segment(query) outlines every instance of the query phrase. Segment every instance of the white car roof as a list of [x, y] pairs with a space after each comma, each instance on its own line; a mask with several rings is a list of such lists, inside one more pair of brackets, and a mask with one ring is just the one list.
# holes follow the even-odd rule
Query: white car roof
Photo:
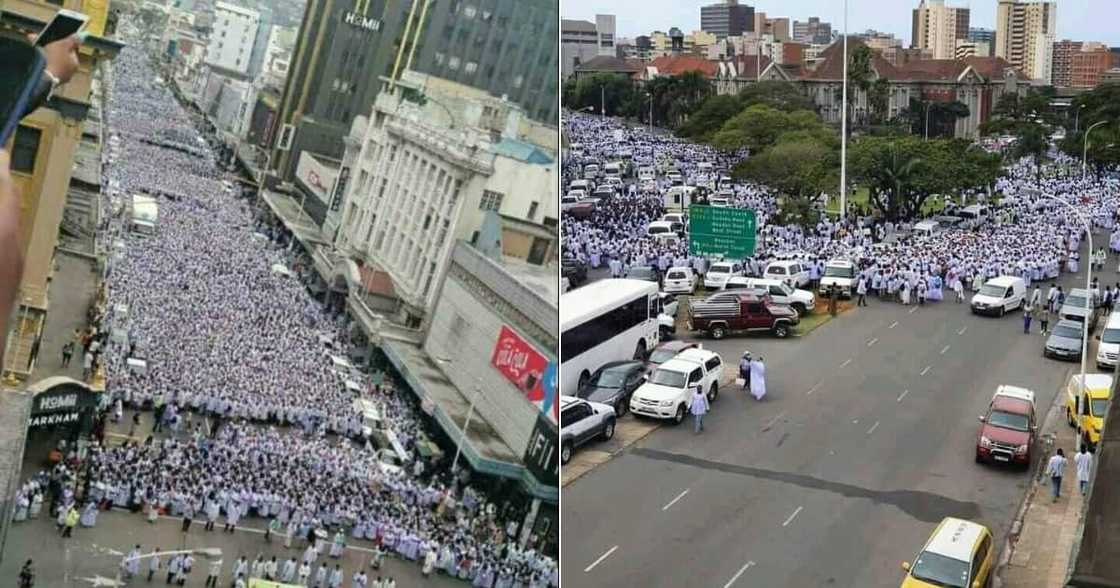
[[967, 562], [971, 561], [973, 550], [983, 532], [983, 526], [966, 520], [951, 518], [946, 518], [936, 534], [930, 538], [924, 550], [960, 561]]
[[1017, 281], [1022, 282], [1022, 278], [1013, 276], [998, 276], [987, 281], [985, 284], [989, 284], [1006, 287], [1011, 285]]
[[1028, 389], [1009, 385], [1002, 385], [997, 388], [994, 396], [1006, 396], [1025, 400], [1034, 406], [1035, 396], [1034, 392]]
[[670, 272], [677, 270], [691, 272], [693, 271], [691, 267], [683, 266], [674, 266], [669, 268], [667, 271]]
[[698, 361], [683, 359], [679, 353], [677, 356], [659, 365], [656, 369], [682, 373], [690, 373], [699, 366]]
[[674, 359], [680, 359], [687, 360], [694, 363], [706, 361], [717, 355], [714, 351], [697, 348], [690, 348], [692, 349], [687, 349], [678, 354]]
[[826, 267], [830, 266], [837, 267], [851, 268], [855, 266], [850, 260], [840, 259], [833, 259], [826, 262]]
[[[1090, 389], [1110, 388], [1112, 383], [1112, 376], [1107, 374], [1085, 374], [1085, 388]], [[1080, 374], [1075, 374], [1071, 376], [1070, 383], [1075, 385], [1080, 386], [1081, 380]]]
[[661, 220], [656, 221], [651, 221], [647, 227], [662, 227], [671, 228], [671, 221]]

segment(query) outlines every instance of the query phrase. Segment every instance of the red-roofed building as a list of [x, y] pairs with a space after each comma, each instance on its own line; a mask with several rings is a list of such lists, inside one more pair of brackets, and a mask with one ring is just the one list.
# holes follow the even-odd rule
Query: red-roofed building
[[783, 81], [790, 82], [795, 80], [794, 76], [790, 75], [789, 71], [765, 56], [747, 55], [738, 55], [732, 59], [719, 62], [717, 75], [712, 79], [715, 85], [716, 93], [722, 95], [735, 95], [751, 84], [761, 81]]
[[645, 79], [661, 76], [678, 76], [690, 71], [698, 71], [706, 78], [711, 79], [715, 77], [719, 71], [719, 64], [701, 57], [689, 55], [678, 55], [674, 56], [662, 56], [655, 59], [647, 65]]

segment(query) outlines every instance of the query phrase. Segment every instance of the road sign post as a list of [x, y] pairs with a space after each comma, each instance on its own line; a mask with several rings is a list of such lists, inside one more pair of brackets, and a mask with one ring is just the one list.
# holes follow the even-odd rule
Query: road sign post
[[689, 254], [705, 257], [715, 257], [720, 256], [731, 259], [740, 259], [752, 256], [755, 248], [756, 234], [756, 219], [754, 210], [693, 205], [689, 209]]

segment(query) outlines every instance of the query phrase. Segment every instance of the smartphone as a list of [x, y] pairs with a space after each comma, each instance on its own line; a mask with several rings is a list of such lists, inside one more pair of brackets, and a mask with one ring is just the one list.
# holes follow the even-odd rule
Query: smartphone
[[35, 39], [35, 45], [40, 47], [68, 37], [79, 32], [89, 20], [88, 16], [82, 13], [65, 9], [59, 9], [51, 20]]
[[45, 69], [45, 58], [41, 50], [23, 40], [0, 37], [0, 80], [5, 80], [0, 86], [0, 139], [0, 146], [5, 146], [24, 114]]

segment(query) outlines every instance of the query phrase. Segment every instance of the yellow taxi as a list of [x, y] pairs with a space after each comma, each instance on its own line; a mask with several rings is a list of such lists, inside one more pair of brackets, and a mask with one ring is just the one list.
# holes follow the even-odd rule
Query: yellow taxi
[[990, 585], [994, 557], [992, 535], [987, 527], [967, 520], [948, 517], [943, 519], [912, 563], [903, 561], [902, 568], [908, 572], [901, 585], [902, 588], [937, 587], [964, 588], [985, 588]]
[[1081, 374], [1073, 374], [1066, 388], [1066, 414], [1069, 425], [1081, 431], [1082, 442], [1091, 449], [1095, 448], [1100, 439], [1112, 386], [1112, 376], [1105, 374], [1086, 374], [1084, 395], [1081, 394]]

